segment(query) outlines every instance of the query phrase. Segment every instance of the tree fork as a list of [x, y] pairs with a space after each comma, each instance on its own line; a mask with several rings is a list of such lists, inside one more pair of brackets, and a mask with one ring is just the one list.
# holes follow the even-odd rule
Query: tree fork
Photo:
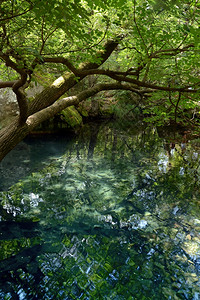
[[[30, 104], [28, 108], [28, 112], [24, 116], [24, 122], [27, 116], [29, 121], [24, 123], [20, 122], [20, 118], [18, 117], [9, 125], [0, 131], [0, 161], [21, 141], [28, 135], [33, 127], [30, 121], [29, 117], [34, 114], [50, 106], [62, 96], [66, 92], [69, 90], [87, 75], [81, 75], [77, 78], [73, 73], [65, 73], [53, 82], [54, 83], [45, 89], [38, 95], [35, 98]], [[97, 52], [96, 57], [100, 62], [96, 63], [90, 62], [82, 64], [78, 70], [79, 71], [98, 68], [102, 64], [104, 63], [111, 54], [116, 48], [119, 42], [123, 37], [118, 37], [114, 40], [111, 40], [106, 43], [102, 51]]]

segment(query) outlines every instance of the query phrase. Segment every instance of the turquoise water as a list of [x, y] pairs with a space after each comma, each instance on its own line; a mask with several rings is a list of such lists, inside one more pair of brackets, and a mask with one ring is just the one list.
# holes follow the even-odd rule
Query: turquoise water
[[[88, 124], [74, 139], [62, 137], [26, 140], [20, 148], [21, 157], [12, 161], [15, 167], [9, 168], [8, 162], [2, 161], [1, 172], [2, 176], [0, 197], [0, 299], [143, 299], [200, 299], [200, 224], [199, 161], [200, 145], [198, 140], [183, 143], [182, 136], [159, 137], [156, 129], [137, 126], [122, 128], [112, 123], [108, 124]], [[14, 153], [9, 157], [17, 157]]]

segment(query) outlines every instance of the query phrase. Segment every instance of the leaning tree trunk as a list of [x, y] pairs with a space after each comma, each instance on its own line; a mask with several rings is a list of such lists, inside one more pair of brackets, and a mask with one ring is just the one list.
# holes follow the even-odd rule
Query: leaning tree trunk
[[[49, 106], [34, 113], [28, 117], [25, 123], [21, 125], [19, 118], [9, 126], [0, 132], [0, 160], [2, 160], [9, 151], [13, 149], [15, 145], [16, 145], [37, 126], [44, 121], [51, 118], [56, 114], [60, 112], [64, 109], [70, 106], [74, 105], [78, 105], [79, 103], [103, 90], [121, 90], [119, 89], [134, 91], [134, 89], [130, 85], [119, 83], [112, 83], [108, 84], [98, 84], [93, 87], [88, 89], [81, 92], [75, 96], [71, 96], [64, 98], [60, 99]], [[48, 100], [48, 98], [44, 98], [44, 102]], [[45, 96], [48, 97], [48, 94]]]
[[82, 71], [92, 69], [98, 68], [101, 64], [105, 62], [118, 45], [119, 39], [116, 40], [108, 41], [105, 45], [104, 49], [96, 54], [99, 63], [94, 63], [89, 62], [81, 65], [79, 69], [76, 69], [76, 74], [66, 72], [56, 80], [50, 86], [45, 89], [38, 95], [35, 98], [30, 104], [28, 108], [28, 117], [26, 122], [22, 123], [20, 117], [18, 117], [9, 125], [0, 131], [0, 161], [21, 141], [31, 132], [33, 128], [40, 124], [44, 120], [53, 116], [64, 108], [70, 105], [74, 105], [77, 101], [77, 98], [72, 99], [73, 97], [64, 102], [65, 104], [63, 108], [61, 107], [52, 107], [52, 106], [61, 96], [69, 90], [86, 76], [81, 74]]

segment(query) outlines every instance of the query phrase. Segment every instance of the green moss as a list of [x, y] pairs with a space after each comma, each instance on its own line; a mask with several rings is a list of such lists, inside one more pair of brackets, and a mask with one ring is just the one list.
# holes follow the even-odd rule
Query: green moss
[[100, 100], [99, 103], [99, 108], [100, 114], [105, 116], [109, 116], [113, 114], [113, 109], [115, 102], [112, 98], [108, 98], [106, 99]]
[[61, 112], [61, 117], [62, 121], [66, 122], [70, 127], [73, 127], [78, 126], [82, 124], [82, 118], [81, 116], [74, 106], [71, 106], [67, 108]]
[[[85, 101], [84, 105], [85, 104], [84, 106], [82, 102], [77, 109], [80, 114], [84, 117], [88, 117], [89, 115], [89, 113], [91, 101]], [[89, 102], [89, 106], [88, 104]]]

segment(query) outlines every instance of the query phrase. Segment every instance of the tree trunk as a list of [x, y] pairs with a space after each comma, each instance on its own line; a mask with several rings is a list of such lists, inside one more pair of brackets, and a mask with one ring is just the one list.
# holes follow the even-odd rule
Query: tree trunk
[[[71, 96], [64, 98], [60, 99], [51, 105], [29, 116], [24, 124], [21, 124], [19, 117], [10, 125], [3, 129], [0, 133], [0, 160], [2, 160], [10, 150], [11, 150], [21, 141], [37, 126], [42, 122], [46, 120], [51, 118], [59, 112], [60, 112], [67, 107], [74, 105], [78, 105], [82, 101], [90, 97], [103, 90], [110, 90], [119, 89], [128, 90], [132, 90], [131, 86], [119, 83], [115, 83], [111, 84], [99, 84], [87, 90], [81, 92], [75, 96]], [[47, 94], [43, 101], [47, 101], [48, 94]]]
[[[18, 117], [9, 125], [0, 131], [0, 161], [21, 141], [29, 134], [31, 130], [43, 121], [53, 116], [60, 111], [65, 108], [87, 98], [87, 93], [82, 95], [78, 98], [69, 97], [60, 102], [56, 102], [60, 97], [74, 86], [79, 81], [83, 79], [87, 75], [81, 75], [81, 71], [86, 70], [98, 68], [101, 64], [105, 62], [118, 45], [119, 39], [115, 40], [109, 41], [104, 45], [104, 50], [100, 51], [96, 54], [96, 58], [98, 59], [99, 63], [93, 63], [89, 62], [81, 65], [79, 69], [75, 70], [77, 71], [76, 77], [73, 73], [65, 73], [56, 80], [50, 86], [45, 89], [38, 95], [35, 98], [30, 104], [28, 108], [28, 117], [25, 123], [22, 124], [21, 119]], [[98, 88], [97, 91], [93, 90], [92, 94], [99, 92]]]

